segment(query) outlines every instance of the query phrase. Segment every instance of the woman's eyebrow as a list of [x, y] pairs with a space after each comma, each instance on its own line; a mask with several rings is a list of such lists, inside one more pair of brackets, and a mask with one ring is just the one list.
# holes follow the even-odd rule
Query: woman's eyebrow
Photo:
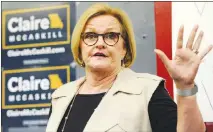
[[[104, 33], [112, 31], [120, 32], [120, 29], [115, 28], [111, 27], [107, 28], [104, 30]], [[98, 31], [94, 28], [93, 28], [90, 27], [86, 28], [84, 32], [96, 32]]]
[[85, 28], [84, 33], [85, 31], [90, 32], [95, 32], [95, 29], [93, 28]]

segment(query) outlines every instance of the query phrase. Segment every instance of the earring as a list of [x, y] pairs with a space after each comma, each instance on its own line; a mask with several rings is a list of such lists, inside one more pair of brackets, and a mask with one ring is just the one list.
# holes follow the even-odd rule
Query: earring
[[85, 67], [85, 63], [83, 61], [81, 64], [81, 67]]
[[121, 62], [121, 66], [124, 67], [125, 67], [124, 59], [122, 59]]

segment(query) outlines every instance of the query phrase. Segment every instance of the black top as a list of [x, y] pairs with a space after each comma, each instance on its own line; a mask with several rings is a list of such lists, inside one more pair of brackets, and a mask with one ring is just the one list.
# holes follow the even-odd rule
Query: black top
[[[167, 91], [164, 87], [164, 82], [162, 82], [153, 94], [148, 106], [148, 111], [150, 119], [151, 126], [153, 132], [176, 132], [177, 120], [177, 106], [176, 104], [169, 95]], [[81, 94], [77, 95], [75, 100], [65, 128], [64, 132], [82, 132], [86, 124], [93, 112], [96, 107], [97, 107], [105, 93], [100, 93], [102, 94], [83, 95]], [[58, 132], [61, 132], [65, 120], [65, 116], [68, 114], [69, 107], [68, 107], [58, 129]], [[50, 115], [51, 113], [51, 108], [50, 110]]]

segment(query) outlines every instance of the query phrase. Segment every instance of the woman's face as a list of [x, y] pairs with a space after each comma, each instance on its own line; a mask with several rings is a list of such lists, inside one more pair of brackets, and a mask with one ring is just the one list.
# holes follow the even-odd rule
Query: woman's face
[[[113, 69], [117, 68], [121, 66], [121, 61], [124, 57], [126, 53], [126, 50], [124, 46], [124, 39], [120, 36], [122, 35], [117, 35], [114, 33], [121, 33], [121, 26], [118, 20], [114, 17], [110, 15], [101, 15], [90, 19], [85, 27], [85, 29], [83, 33], [84, 34], [81, 40], [80, 45], [81, 50], [82, 58], [87, 68], [98, 69], [109, 69], [109, 68]], [[104, 38], [104, 40], [102, 36], [97, 36], [97, 34], [106, 34]], [[106, 43], [110, 44], [111, 45], [107, 45]], [[84, 42], [83, 40], [84, 37]]]

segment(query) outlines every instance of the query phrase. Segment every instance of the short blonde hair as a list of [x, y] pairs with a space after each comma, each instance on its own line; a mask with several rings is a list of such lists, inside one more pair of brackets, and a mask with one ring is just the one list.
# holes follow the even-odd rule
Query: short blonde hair
[[84, 12], [76, 24], [76, 25], [73, 32], [71, 42], [71, 47], [73, 55], [74, 60], [81, 66], [83, 66], [83, 61], [81, 57], [80, 43], [81, 39], [81, 34], [84, 30], [86, 23], [92, 18], [96, 16], [107, 14], [114, 16], [116, 18], [117, 18], [121, 25], [122, 29], [122, 35], [124, 36], [125, 42], [126, 54], [123, 61], [125, 67], [130, 67], [133, 63], [136, 57], [136, 44], [134, 36], [134, 34], [131, 22], [128, 16], [125, 12], [118, 8], [114, 8], [109, 6], [108, 4], [102, 3], [98, 3], [93, 5]]

